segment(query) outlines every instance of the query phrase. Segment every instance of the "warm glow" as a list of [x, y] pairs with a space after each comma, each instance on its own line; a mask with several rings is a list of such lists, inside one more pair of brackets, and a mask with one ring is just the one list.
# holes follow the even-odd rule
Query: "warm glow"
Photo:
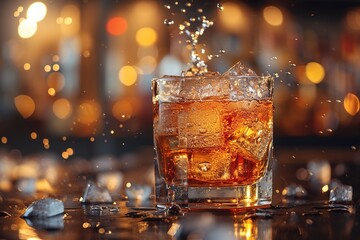
[[81, 103], [78, 108], [77, 111], [77, 120], [81, 123], [85, 124], [89, 124], [94, 122], [97, 121], [101, 113], [101, 109], [97, 102], [93, 101], [86, 101], [82, 103]]
[[236, 32], [240, 31], [245, 27], [247, 26], [247, 20], [242, 9], [238, 4], [231, 2], [222, 3], [223, 9], [219, 14], [219, 18], [225, 29], [229, 31]]
[[6, 144], [8, 140], [7, 137], [3, 137], [5, 136], [1, 137], [1, 143]]
[[55, 91], [59, 91], [62, 90], [65, 84], [64, 75], [59, 72], [54, 72], [50, 74], [49, 75], [47, 79], [47, 83], [49, 88], [53, 88]]
[[33, 2], [29, 7], [27, 11], [27, 18], [35, 22], [39, 22], [39, 21], [43, 20], [46, 15], [47, 11], [46, 5], [44, 3], [40, 2]]
[[143, 73], [148, 74], [150, 74], [154, 72], [156, 68], [157, 64], [157, 62], [155, 58], [151, 56], [144, 56], [139, 62], [139, 66], [143, 72]]
[[27, 19], [23, 19], [19, 24], [18, 29], [18, 33], [20, 37], [25, 39], [30, 38], [36, 33], [37, 29], [37, 23], [34, 21]]
[[153, 28], [145, 27], [140, 29], [136, 32], [136, 40], [139, 45], [144, 47], [153, 45], [156, 41], [157, 39], [157, 35], [156, 31]]
[[306, 64], [305, 71], [305, 73], [308, 79], [312, 82], [316, 84], [321, 82], [324, 79], [325, 73], [324, 67], [320, 64], [316, 62], [308, 62], [310, 63]]
[[30, 136], [32, 140], [33, 138], [33, 140], [37, 139], [37, 133], [35, 132], [31, 132]]
[[125, 18], [119, 17], [114, 17], [110, 19], [109, 19], [106, 25], [107, 32], [112, 35], [120, 35], [126, 32], [127, 28], [127, 22]]
[[360, 108], [360, 103], [359, 99], [356, 95], [352, 93], [348, 93], [345, 97], [343, 102], [346, 112], [352, 116], [356, 115], [359, 112]]
[[138, 75], [136, 70], [134, 67], [127, 65], [121, 68], [119, 72], [119, 79], [125, 86], [129, 86], [133, 85], [136, 81], [137, 79], [137, 75]]
[[62, 34], [66, 35], [67, 36], [75, 35], [79, 32], [80, 26], [80, 13], [79, 8], [75, 5], [70, 4], [63, 7], [61, 11], [60, 15], [61, 16], [56, 19], [56, 23], [61, 25], [60, 27]]
[[329, 186], [328, 185], [324, 185], [322, 188], [322, 193], [328, 192], [329, 188]]
[[120, 121], [124, 121], [130, 118], [133, 113], [133, 107], [129, 101], [123, 100], [119, 100], [113, 105], [112, 109], [112, 113], [114, 117]]
[[52, 107], [54, 115], [60, 119], [65, 119], [69, 117], [72, 111], [72, 106], [70, 102], [66, 99], [62, 98], [63, 99], [59, 99], [54, 102]]
[[67, 148], [66, 151], [68, 154], [70, 156], [74, 154], [74, 150], [71, 148]]
[[54, 72], [55, 71], [59, 71], [60, 69], [60, 65], [58, 64], [54, 64], [52, 68]]
[[45, 65], [44, 68], [45, 73], [46, 72], [50, 72], [51, 70], [51, 66], [49, 65]]
[[35, 109], [35, 103], [33, 99], [29, 96], [25, 95], [19, 95], [14, 98], [15, 103], [15, 106], [18, 111], [23, 118], [28, 118], [34, 113]]
[[56, 94], [56, 90], [53, 88], [49, 88], [48, 90], [48, 94], [51, 96], [55, 96]]
[[346, 22], [347, 24], [351, 29], [359, 31], [360, 29], [360, 8], [354, 10], [352, 10], [347, 13], [346, 18]]
[[274, 6], [267, 6], [269, 7], [265, 7], [263, 11], [263, 16], [266, 22], [271, 25], [274, 26], [278, 26], [282, 24], [283, 22], [283, 15], [280, 9]]
[[31, 66], [29, 63], [25, 63], [24, 66], [24, 70], [27, 70], [25, 71], [30, 70]]

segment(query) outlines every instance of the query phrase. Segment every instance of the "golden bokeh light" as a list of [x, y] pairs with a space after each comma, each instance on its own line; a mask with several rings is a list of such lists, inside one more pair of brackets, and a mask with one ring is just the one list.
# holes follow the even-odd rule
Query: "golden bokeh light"
[[275, 26], [280, 26], [283, 22], [283, 14], [281, 10], [277, 7], [273, 6], [268, 6], [264, 8], [263, 13], [264, 20], [270, 25]]
[[37, 23], [34, 21], [27, 19], [23, 19], [19, 24], [18, 29], [18, 33], [20, 37], [25, 39], [30, 38], [36, 33], [37, 29]]
[[360, 108], [360, 102], [358, 96], [352, 93], [348, 93], [345, 97], [343, 103], [345, 109], [347, 113], [351, 115], [352, 116], [356, 115], [359, 112]]
[[35, 109], [35, 103], [33, 99], [30, 96], [26, 95], [17, 95], [14, 100], [16, 109], [17, 109], [21, 116], [26, 119], [27, 118], [28, 118], [34, 113]]
[[77, 109], [77, 121], [83, 124], [90, 124], [97, 121], [101, 114], [101, 108], [97, 102], [93, 101], [85, 101], [81, 103]]
[[35, 132], [31, 132], [30, 134], [30, 138], [34, 140], [37, 139], [37, 133]]
[[317, 84], [321, 82], [324, 79], [325, 75], [325, 71], [324, 67], [320, 64], [316, 62], [310, 62], [306, 64], [305, 69], [305, 73], [307, 78], [313, 83]]
[[72, 106], [69, 100], [65, 99], [66, 98], [62, 98], [60, 99], [59, 99], [54, 102], [52, 107], [54, 115], [60, 119], [66, 119], [71, 115], [72, 111]]
[[45, 4], [41, 2], [33, 2], [29, 7], [27, 11], [27, 18], [35, 22], [39, 22], [39, 21], [43, 20], [47, 13], [47, 8]]
[[219, 12], [219, 16], [220, 22], [226, 30], [233, 32], [238, 32], [248, 25], [247, 20], [247, 19], [243, 10], [238, 4], [231, 2], [227, 2], [222, 4], [223, 8], [223, 10]]
[[141, 46], [145, 47], [153, 45], [157, 40], [157, 35], [156, 31], [152, 28], [148, 27], [146, 27], [139, 29], [136, 33], [136, 42]]
[[25, 63], [24, 66], [24, 70], [28, 71], [29, 69], [30, 71], [31, 65], [29, 63]]
[[57, 71], [56, 72], [60, 70], [60, 65], [58, 64], [54, 64], [52, 67], [53, 71]]
[[2, 144], [6, 144], [8, 141], [7, 137], [3, 136], [1, 138], [1, 142]]
[[49, 88], [48, 90], [48, 94], [51, 96], [55, 96], [56, 94], [56, 90], [53, 88]]
[[133, 113], [133, 107], [129, 101], [123, 100], [119, 100], [113, 104], [112, 111], [113, 116], [120, 121], [124, 121], [129, 119], [132, 115]]
[[130, 86], [134, 84], [137, 80], [138, 74], [136, 68], [132, 66], [126, 65], [121, 68], [119, 72], [119, 76], [118, 76], [120, 81], [126, 86]]
[[74, 152], [73, 148], [67, 148], [66, 151], [68, 154], [70, 156], [74, 154]]
[[51, 66], [49, 65], [45, 65], [44, 68], [45, 73], [46, 72], [50, 72], [51, 70]]

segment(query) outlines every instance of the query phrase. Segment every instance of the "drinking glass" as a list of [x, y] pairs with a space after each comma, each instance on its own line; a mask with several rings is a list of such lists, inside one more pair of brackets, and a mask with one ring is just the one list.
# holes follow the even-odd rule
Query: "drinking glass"
[[252, 208], [269, 205], [272, 199], [272, 150], [273, 128], [273, 79], [271, 75], [261, 76], [203, 75], [205, 76], [166, 76], [152, 80], [153, 106], [153, 127], [155, 151], [156, 155], [155, 164], [155, 184], [156, 204], [161, 205], [178, 204], [183, 208], [198, 209]]

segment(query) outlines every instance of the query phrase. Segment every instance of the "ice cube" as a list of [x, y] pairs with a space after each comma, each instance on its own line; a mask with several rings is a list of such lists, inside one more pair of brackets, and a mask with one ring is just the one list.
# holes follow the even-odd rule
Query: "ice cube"
[[31, 203], [22, 216], [24, 218], [45, 218], [55, 216], [64, 213], [64, 205], [62, 201], [57, 199], [51, 198], [45, 198]]
[[312, 160], [307, 164], [307, 168], [310, 176], [310, 183], [311, 181], [313, 187], [317, 188], [330, 183], [331, 175], [331, 168], [330, 163], [326, 160]]
[[150, 197], [151, 191], [151, 187], [147, 185], [129, 184], [130, 185], [126, 187], [125, 191], [128, 198], [134, 200], [138, 200], [142, 201], [147, 199]]
[[348, 185], [340, 184], [342, 183], [337, 183], [334, 188], [333, 187], [330, 191], [329, 202], [334, 203], [344, 203], [351, 202], [352, 200], [353, 194], [353, 190], [352, 186]]
[[223, 75], [240, 76], [257, 76], [255, 72], [251, 69], [246, 66], [246, 65], [239, 61], [240, 62], [238, 62], [226, 71]]
[[96, 185], [94, 182], [90, 181], [89, 181], [84, 191], [83, 197], [79, 200], [83, 203], [105, 202], [112, 202], [112, 200], [111, 196], [109, 192], [106, 188]]
[[48, 218], [29, 218], [25, 219], [26, 223], [30, 226], [38, 230], [50, 230], [48, 231], [55, 230], [60, 230], [64, 228], [64, 219], [62, 215], [58, 215]]

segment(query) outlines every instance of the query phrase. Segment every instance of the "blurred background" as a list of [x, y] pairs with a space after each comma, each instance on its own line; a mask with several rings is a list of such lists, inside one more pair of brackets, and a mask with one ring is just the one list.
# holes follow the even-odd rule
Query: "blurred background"
[[127, 1], [117, 0], [29, 1], [14, 0], [0, 2], [0, 151], [5, 154], [12, 154], [17, 157], [40, 153], [51, 153], [61, 159], [82, 158], [90, 159], [102, 156], [113, 156], [117, 158], [133, 152], [145, 152], [144, 157], [152, 161], [152, 120], [151, 79], [164, 75], [177, 75], [188, 68], [189, 52], [184, 35], [179, 35], [179, 24], [197, 15], [213, 20], [214, 24], [199, 40], [199, 47], [214, 58], [207, 62], [209, 70], [222, 73], [238, 61], [242, 61], [259, 73], [269, 72], [275, 75], [275, 124], [274, 135], [275, 149], [304, 147], [341, 147], [354, 152], [360, 148], [360, 5], [358, 1], [343, 0], [241, 1], [155, 1], [145, 0]]

